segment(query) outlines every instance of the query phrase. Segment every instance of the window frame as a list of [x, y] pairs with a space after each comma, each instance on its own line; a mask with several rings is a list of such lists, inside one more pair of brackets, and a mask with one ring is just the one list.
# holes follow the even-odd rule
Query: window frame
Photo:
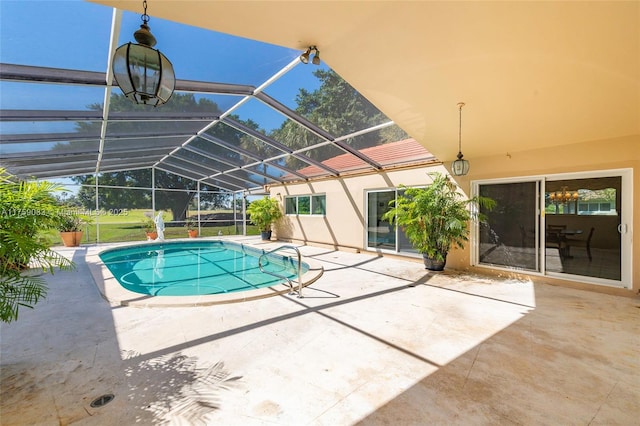
[[[320, 193], [318, 194], [307, 194], [289, 195], [284, 197], [285, 215], [288, 216], [309, 216], [326, 217], [326, 210], [327, 202], [325, 193]], [[308, 199], [308, 212], [306, 208], [304, 212], [300, 212], [300, 199]], [[321, 213], [316, 213], [317, 205], [320, 205]], [[290, 206], [296, 211], [290, 212], [289, 208]], [[295, 204], [290, 204], [293, 199]]]

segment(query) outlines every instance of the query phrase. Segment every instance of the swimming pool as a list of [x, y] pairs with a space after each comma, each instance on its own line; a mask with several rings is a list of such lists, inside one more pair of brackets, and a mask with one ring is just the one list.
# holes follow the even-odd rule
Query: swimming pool
[[[261, 271], [258, 262], [259, 257], [266, 252], [261, 249], [232, 242], [216, 240], [202, 241], [187, 241], [152, 243], [105, 250], [98, 255], [101, 260], [121, 286], [129, 291], [143, 295], [156, 296], [194, 296], [235, 293], [275, 286], [287, 281]], [[278, 254], [267, 254], [263, 259], [262, 265], [264, 270], [286, 277], [297, 284], [297, 256], [289, 256], [282, 252]], [[302, 275], [309, 270], [308, 264], [302, 261], [301, 268]]]

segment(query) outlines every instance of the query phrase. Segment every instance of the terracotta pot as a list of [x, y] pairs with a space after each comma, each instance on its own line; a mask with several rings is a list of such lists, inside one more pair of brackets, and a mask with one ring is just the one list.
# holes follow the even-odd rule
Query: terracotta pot
[[198, 235], [198, 230], [194, 229], [192, 230], [188, 230], [188, 234], [190, 238], [196, 238]]
[[156, 240], [158, 235], [156, 231], [151, 231], [153, 232], [146, 232], [147, 239], [150, 240]]
[[65, 247], [75, 247], [80, 245], [83, 233], [83, 231], [71, 231], [67, 232], [59, 232], [62, 239], [63, 243]]

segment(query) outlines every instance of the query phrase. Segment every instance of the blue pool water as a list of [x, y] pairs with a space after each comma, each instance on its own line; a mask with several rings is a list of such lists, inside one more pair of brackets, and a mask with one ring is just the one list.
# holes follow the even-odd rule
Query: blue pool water
[[[238, 292], [272, 286], [284, 281], [259, 270], [258, 259], [264, 251], [236, 243], [219, 241], [196, 241], [192, 242], [172, 242], [154, 243], [106, 250], [98, 255], [113, 275], [124, 288], [137, 293], [148, 295], [187, 296]], [[263, 261], [263, 269], [288, 277], [296, 283], [297, 260], [281, 255], [267, 255], [267, 262]], [[304, 274], [308, 269], [308, 265], [302, 263], [300, 271]]]

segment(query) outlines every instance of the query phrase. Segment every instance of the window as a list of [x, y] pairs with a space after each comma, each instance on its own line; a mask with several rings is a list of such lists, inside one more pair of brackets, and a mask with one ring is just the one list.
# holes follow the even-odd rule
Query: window
[[599, 201], [597, 198], [593, 200], [587, 200], [579, 204], [578, 209], [578, 215], [616, 215], [615, 201]]
[[322, 195], [307, 195], [289, 196], [285, 197], [285, 213], [288, 215], [326, 215], [326, 195]]
[[317, 215], [325, 215], [326, 213], [326, 196], [324, 195], [316, 195], [312, 196], [312, 214]]
[[298, 196], [298, 205], [297, 210], [299, 215], [306, 215], [310, 214], [311, 211], [310, 206], [310, 196]]
[[290, 215], [298, 214], [297, 213], [297, 197], [285, 197], [285, 214]]
[[[573, 191], [567, 190], [568, 186], [562, 186], [562, 190], [548, 192], [545, 196], [545, 214], [554, 215], [617, 215], [616, 209], [617, 191], [615, 187], [605, 187], [609, 184], [607, 181], [602, 188], [586, 188], [584, 183], [577, 189]], [[554, 182], [550, 182], [548, 186], [554, 185]]]

